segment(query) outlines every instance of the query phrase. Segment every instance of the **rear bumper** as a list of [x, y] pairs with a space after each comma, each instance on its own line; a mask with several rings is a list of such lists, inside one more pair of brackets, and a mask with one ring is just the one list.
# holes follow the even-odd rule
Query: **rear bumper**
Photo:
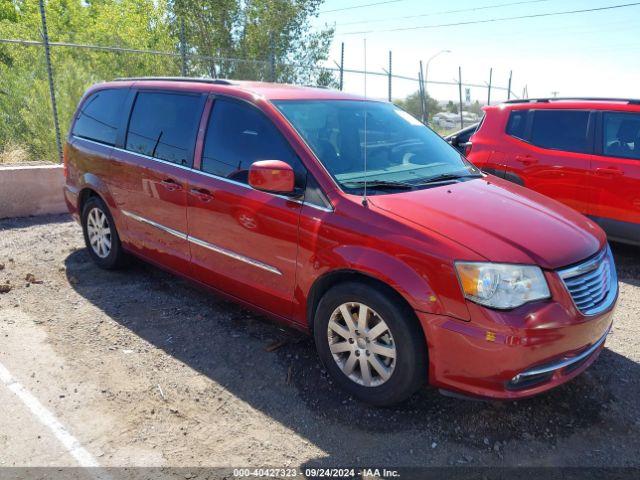
[[78, 210], [78, 204], [79, 206], [78, 197], [79, 193], [78, 190], [73, 188], [66, 184], [63, 188], [63, 193], [65, 202], [68, 210], [75, 220], [79, 222], [80, 220], [80, 213]]
[[[448, 317], [417, 312], [426, 336], [429, 349], [429, 382], [436, 387], [478, 397], [498, 399], [516, 399], [529, 397], [556, 387], [572, 379], [588, 368], [597, 358], [604, 345], [612, 323], [613, 308], [596, 317], [590, 317], [579, 321], [574, 318], [567, 318], [567, 313], [556, 301], [529, 308], [527, 312], [519, 312], [523, 316], [525, 328], [514, 328], [509, 320], [513, 313], [492, 312], [475, 305], [471, 307], [472, 321], [466, 322]], [[525, 327], [531, 318], [536, 319], [534, 328]], [[475, 315], [478, 321], [474, 320], [473, 310], [482, 310], [483, 315]], [[490, 316], [494, 321], [487, 322]]]

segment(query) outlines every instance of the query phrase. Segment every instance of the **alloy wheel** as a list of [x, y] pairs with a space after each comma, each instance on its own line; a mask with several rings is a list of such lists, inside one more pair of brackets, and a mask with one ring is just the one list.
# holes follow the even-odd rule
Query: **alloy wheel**
[[90, 211], [87, 217], [87, 233], [89, 238], [89, 242], [93, 251], [98, 257], [103, 258], [108, 257], [111, 251], [111, 231], [108, 219], [106, 215], [101, 209], [94, 207]]
[[349, 302], [341, 305], [335, 309], [330, 318], [327, 330], [327, 334], [330, 350], [336, 363], [343, 373], [353, 381], [367, 387], [375, 387], [383, 384], [392, 376], [396, 363], [396, 346], [389, 327], [378, 313], [363, 303]]

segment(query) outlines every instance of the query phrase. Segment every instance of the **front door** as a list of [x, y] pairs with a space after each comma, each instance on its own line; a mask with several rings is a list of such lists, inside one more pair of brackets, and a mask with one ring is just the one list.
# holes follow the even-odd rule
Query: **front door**
[[139, 91], [136, 96], [123, 147], [114, 149], [113, 156], [114, 181], [112, 188], [118, 207], [126, 219], [127, 227], [126, 239], [128, 246], [149, 259], [180, 273], [188, 274], [190, 270], [190, 254], [187, 239], [187, 178], [192, 164], [195, 141], [205, 99], [202, 95], [152, 91]]
[[188, 185], [188, 222], [193, 274], [201, 281], [283, 317], [290, 317], [295, 279], [298, 242], [298, 226], [301, 204], [298, 200], [255, 190], [248, 185], [248, 170], [251, 163], [260, 160], [281, 160], [290, 164], [296, 173], [296, 185], [303, 188], [305, 180], [304, 168], [288, 143], [270, 120], [254, 106], [246, 102], [221, 97], [214, 101], [207, 127], [202, 152], [200, 174]]
[[523, 144], [519, 150], [507, 154], [507, 171], [513, 173], [523, 180], [525, 186], [561, 202], [584, 214], [588, 212], [589, 198], [587, 189], [591, 157], [593, 150], [593, 133], [595, 122], [594, 116], [590, 111], [582, 110], [550, 109], [532, 111], [533, 117], [527, 127], [529, 131], [525, 133], [527, 144]]
[[597, 139], [596, 152], [592, 160], [591, 191], [591, 207], [589, 213], [607, 232], [611, 238], [640, 242], [640, 113], [610, 112], [603, 112]]

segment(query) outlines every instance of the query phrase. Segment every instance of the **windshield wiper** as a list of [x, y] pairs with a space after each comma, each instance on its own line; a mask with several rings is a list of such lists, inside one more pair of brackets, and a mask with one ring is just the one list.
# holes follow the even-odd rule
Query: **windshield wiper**
[[364, 188], [366, 183], [367, 188], [382, 189], [395, 189], [406, 190], [413, 189], [415, 186], [409, 183], [401, 182], [378, 180], [371, 180], [365, 181], [350, 181], [342, 183], [349, 188]]
[[464, 178], [480, 178], [483, 176], [480, 174], [474, 174], [468, 173], [466, 174], [446, 173], [429, 178], [423, 182], [422, 182], [417, 185], [424, 185], [443, 182], [456, 180]]

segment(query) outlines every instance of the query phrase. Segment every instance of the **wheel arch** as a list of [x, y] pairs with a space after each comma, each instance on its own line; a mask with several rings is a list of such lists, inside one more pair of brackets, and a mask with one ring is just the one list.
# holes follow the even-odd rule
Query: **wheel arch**
[[98, 192], [96, 192], [93, 188], [89, 186], [90, 187], [85, 187], [81, 189], [78, 195], [78, 211], [81, 216], [85, 203], [92, 197], [96, 197], [101, 198]]
[[313, 331], [314, 316], [320, 300], [328, 290], [339, 284], [349, 282], [359, 282], [377, 288], [381, 289], [400, 304], [415, 320], [422, 330], [419, 320], [413, 308], [407, 299], [396, 289], [387, 283], [367, 273], [351, 268], [345, 268], [328, 272], [317, 278], [312, 285], [307, 297], [306, 318], [309, 331]]
[[85, 202], [92, 196], [96, 196], [102, 200], [108, 206], [113, 216], [113, 211], [116, 207], [115, 202], [110, 193], [104, 181], [94, 174], [87, 173], [82, 176], [81, 186], [78, 195], [78, 212], [81, 214]]

